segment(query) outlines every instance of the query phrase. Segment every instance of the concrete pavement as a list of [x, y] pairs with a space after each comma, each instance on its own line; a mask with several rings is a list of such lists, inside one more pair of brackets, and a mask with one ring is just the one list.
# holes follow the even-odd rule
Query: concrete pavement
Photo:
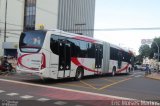
[[[0, 99], [3, 100], [32, 100], [32, 102], [42, 100], [40, 101], [45, 101], [52, 100], [46, 104], [48, 105], [52, 101], [54, 101], [54, 103], [59, 102], [60, 102], [60, 105], [69, 106], [71, 106], [73, 105], [67, 105], [67, 104], [75, 102], [73, 103], [76, 104], [72, 106], [76, 106], [103, 106], [108, 105], [106, 106], [119, 102], [121, 103], [123, 101], [128, 101], [128, 102], [132, 101], [134, 102], [136, 100], [132, 99], [119, 97], [107, 95], [99, 94], [88, 92], [74, 90], [62, 88], [48, 86], [46, 85], [33, 84], [29, 83], [16, 81], [10, 80], [0, 79], [0, 85], [4, 85], [2, 86], [0, 86]], [[20, 101], [15, 101], [18, 102]], [[140, 100], [139, 102], [141, 102]], [[53, 106], [53, 104], [51, 105]], [[58, 106], [57, 104], [56, 106]]]
[[[47, 104], [53, 101], [55, 102], [59, 102], [59, 100], [61, 104], [65, 104], [68, 105], [69, 103], [76, 102], [75, 104], [77, 105], [90, 106], [94, 106], [92, 105], [98, 106], [114, 104], [121, 104], [120, 102], [123, 100], [127, 100], [132, 101], [133, 99], [140, 100], [149, 101], [147, 100], [153, 101], [160, 100], [160, 95], [159, 91], [160, 87], [159, 81], [150, 79], [145, 77], [145, 72], [143, 71], [135, 71], [133, 74], [129, 75], [117, 75], [114, 77], [109, 76], [93, 77], [87, 77], [80, 81], [73, 81], [68, 79], [58, 80], [47, 80], [43, 81], [39, 78], [34, 76], [26, 75], [20, 75], [16, 74], [10, 75], [1, 75], [0, 78], [0, 99], [6, 100], [12, 100], [10, 97], [14, 97], [13, 100], [22, 100], [20, 99], [27, 98], [31, 98], [28, 100], [52, 100], [48, 102], [47, 103]], [[115, 96], [110, 96], [110, 95], [114, 95]], [[134, 98], [132, 99], [128, 99], [130, 98]], [[121, 98], [124, 97], [126, 98]]]
[[155, 79], [156, 80], [160, 80], [160, 73], [152, 73], [152, 74], [145, 76], [148, 78]]

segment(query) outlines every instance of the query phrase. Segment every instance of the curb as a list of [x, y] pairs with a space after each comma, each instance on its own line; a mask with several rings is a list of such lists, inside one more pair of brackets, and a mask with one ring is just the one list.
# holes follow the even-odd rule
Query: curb
[[145, 77], [156, 80], [160, 80], [160, 78], [157, 78], [151, 75], [149, 75]]

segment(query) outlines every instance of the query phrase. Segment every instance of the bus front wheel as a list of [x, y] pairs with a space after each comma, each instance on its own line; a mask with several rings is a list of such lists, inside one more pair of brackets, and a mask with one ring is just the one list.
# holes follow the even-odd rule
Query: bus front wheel
[[83, 75], [83, 69], [80, 67], [78, 67], [76, 71], [75, 80], [77, 80], [77, 81], [82, 79]]

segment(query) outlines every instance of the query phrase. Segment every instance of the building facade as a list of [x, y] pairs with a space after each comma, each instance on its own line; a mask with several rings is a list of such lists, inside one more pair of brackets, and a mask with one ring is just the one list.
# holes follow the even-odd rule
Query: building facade
[[[18, 45], [19, 37], [20, 33], [25, 30], [35, 30], [37, 25], [39, 24], [43, 24], [44, 25], [44, 29], [58, 29], [74, 33], [76, 33], [84, 35], [93, 37], [94, 22], [95, 6], [95, 0], [0, 0], [0, 56], [4, 54], [7, 55], [16, 55], [16, 49]], [[5, 29], [6, 29], [6, 33], [5, 34]], [[6, 38], [4, 37], [6, 34]], [[6, 28], [5, 27], [6, 24]]]
[[[23, 5], [22, 1], [18, 0], [7, 0], [7, 3], [6, 0], [0, 0], [0, 33], [1, 31], [0, 36], [0, 56], [1, 56], [6, 52], [11, 53], [7, 55], [16, 55], [16, 49], [18, 45], [19, 36], [20, 34], [23, 30], [24, 11], [23, 7], [24, 9], [24, 3]], [[5, 19], [6, 21], [6, 38], [4, 41], [5, 29]], [[6, 7], [6, 2], [7, 4], [7, 10]], [[4, 42], [5, 40], [5, 44]], [[5, 52], [4, 50], [5, 48]]]
[[58, 23], [57, 28], [62, 30], [67, 31], [74, 33], [76, 33], [88, 36], [93, 37], [94, 22], [95, 8], [95, 0], [59, 0], [58, 15]]

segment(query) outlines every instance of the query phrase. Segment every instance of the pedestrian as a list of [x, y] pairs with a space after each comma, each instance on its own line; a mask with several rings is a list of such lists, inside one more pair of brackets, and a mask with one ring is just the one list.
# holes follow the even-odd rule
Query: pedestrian
[[1, 62], [2, 67], [6, 68], [7, 65], [5, 64], [8, 64], [7, 56], [4, 56]]
[[158, 64], [157, 74], [158, 73], [160, 73], [159, 66]]
[[150, 65], [146, 64], [145, 73], [145, 75], [148, 75], [150, 71], [149, 66]]
[[159, 65], [157, 63], [157, 67], [156, 71], [158, 74], [159, 70]]

